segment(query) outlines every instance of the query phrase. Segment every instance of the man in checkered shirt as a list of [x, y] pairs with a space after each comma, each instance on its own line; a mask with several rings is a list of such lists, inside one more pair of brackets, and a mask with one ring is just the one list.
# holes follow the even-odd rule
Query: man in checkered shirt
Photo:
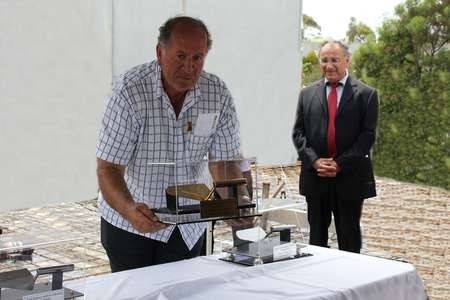
[[[108, 255], [113, 272], [195, 257], [199, 254], [207, 223], [199, 223], [171, 226], [161, 224], [152, 209], [166, 206], [165, 187], [174, 183], [174, 176], [184, 176], [175, 172], [173, 166], [153, 163], [199, 161], [207, 155], [212, 159], [225, 160], [239, 157], [240, 149], [239, 125], [232, 97], [224, 83], [216, 76], [203, 71], [204, 60], [212, 43], [208, 30], [202, 21], [188, 17], [175, 17], [165, 22], [161, 28], [156, 48], [157, 60], [133, 68], [118, 78], [108, 102], [101, 126], [97, 147], [97, 173], [100, 189], [98, 204], [101, 215], [101, 241]], [[207, 130], [197, 130], [196, 126], [204, 126], [206, 120], [210, 120]]]

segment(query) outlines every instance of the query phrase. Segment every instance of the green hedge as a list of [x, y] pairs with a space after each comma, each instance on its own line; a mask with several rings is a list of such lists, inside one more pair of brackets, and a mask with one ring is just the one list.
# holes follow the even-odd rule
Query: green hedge
[[380, 97], [380, 114], [377, 141], [373, 151], [376, 174], [401, 180], [439, 186], [450, 190], [450, 102], [449, 98], [450, 78], [449, 24], [450, 12], [448, 1], [418, 0], [409, 0], [396, 8], [396, 16], [392, 19], [385, 21], [379, 32], [379, 39], [362, 44], [353, 56], [353, 68], [357, 77], [378, 89]]

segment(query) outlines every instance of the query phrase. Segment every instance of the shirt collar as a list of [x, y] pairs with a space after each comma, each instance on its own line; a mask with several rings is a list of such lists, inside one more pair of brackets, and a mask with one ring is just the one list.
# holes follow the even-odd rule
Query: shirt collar
[[[184, 113], [186, 111], [194, 105], [202, 98], [201, 91], [198, 81], [186, 94], [181, 111], [179, 117], [181, 117]], [[156, 87], [154, 93], [155, 99], [161, 98], [165, 98], [167, 102], [167, 105], [171, 105], [170, 100], [163, 87], [162, 81], [161, 70], [159, 63], [155, 61], [156, 66], [155, 71], [154, 78], [156, 82]], [[164, 94], [167, 97], [163, 97]]]
[[161, 68], [158, 62], [156, 60], [154, 61], [155, 67], [154, 78], [156, 85], [156, 87], [154, 93], [155, 98], [159, 98], [163, 96], [164, 92], [162, 83], [161, 72]]
[[201, 91], [198, 82], [194, 85], [194, 87], [189, 90], [186, 95], [184, 101], [182, 110], [180, 115], [191, 107], [201, 99]]

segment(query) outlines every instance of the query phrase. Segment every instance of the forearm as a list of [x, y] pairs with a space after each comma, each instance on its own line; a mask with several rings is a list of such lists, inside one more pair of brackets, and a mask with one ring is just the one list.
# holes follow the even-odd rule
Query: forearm
[[308, 146], [307, 138], [306, 137], [303, 130], [298, 128], [294, 128], [293, 137], [294, 144], [296, 148], [299, 158], [302, 162], [302, 166], [305, 168], [312, 168], [314, 163], [319, 157], [314, 150], [314, 149]]
[[319, 158], [315, 151], [309, 146], [308, 140], [306, 134], [305, 125], [305, 121], [302, 102], [302, 97], [300, 97], [299, 103], [297, 108], [295, 121], [292, 136], [293, 142], [298, 154], [298, 158], [302, 161], [302, 166], [305, 168], [312, 168], [314, 162]]
[[125, 167], [119, 165], [113, 164], [103, 160], [97, 158], [97, 176], [100, 189], [106, 202], [115, 210], [126, 219], [128, 219], [128, 209], [135, 203], [126, 185], [124, 178], [124, 173]]
[[307, 143], [305, 134], [304, 121], [304, 117], [299, 103], [299, 107], [297, 110], [295, 121], [293, 129], [292, 136], [293, 143], [296, 149], [300, 159], [303, 159], [303, 157], [305, 153]]

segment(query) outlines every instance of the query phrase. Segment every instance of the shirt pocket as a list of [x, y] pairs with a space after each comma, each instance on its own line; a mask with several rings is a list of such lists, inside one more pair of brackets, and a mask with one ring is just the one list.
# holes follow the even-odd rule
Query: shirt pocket
[[193, 134], [191, 134], [188, 139], [188, 144], [186, 148], [187, 149], [186, 154], [186, 156], [187, 160], [193, 162], [202, 160], [207, 155], [211, 145], [213, 139], [212, 135], [206, 136], [200, 136]]

